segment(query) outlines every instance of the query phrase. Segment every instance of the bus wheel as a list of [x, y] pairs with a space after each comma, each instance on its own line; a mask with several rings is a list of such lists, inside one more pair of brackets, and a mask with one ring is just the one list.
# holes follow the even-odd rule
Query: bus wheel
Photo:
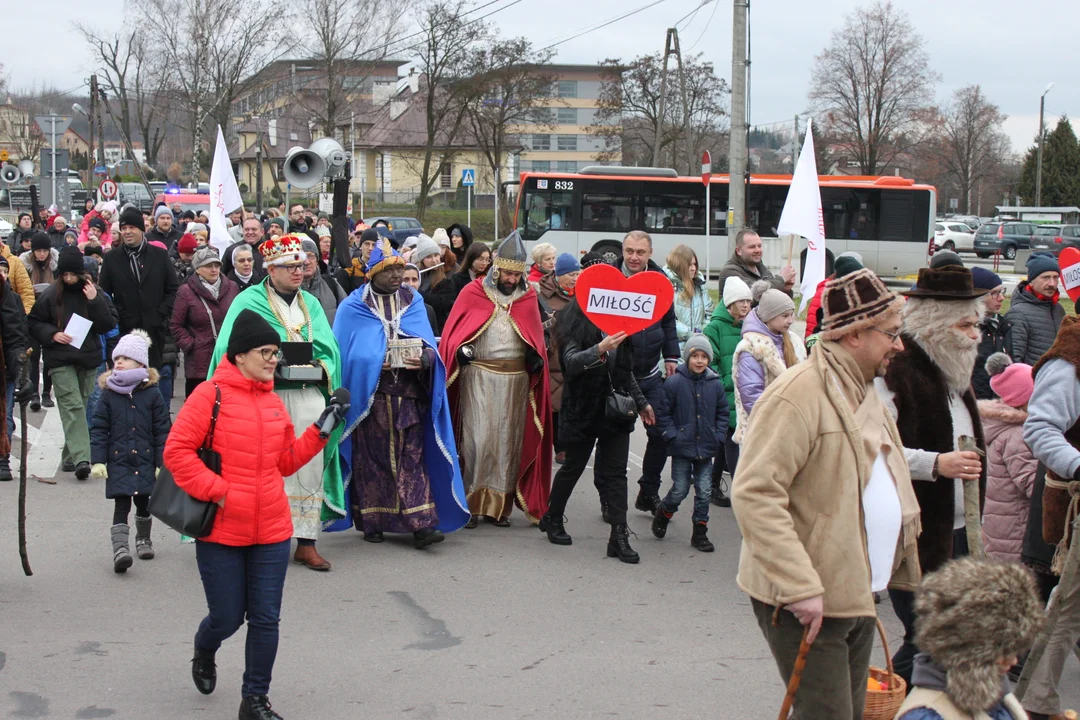
[[603, 258], [605, 263], [610, 264], [616, 263], [622, 256], [622, 245], [614, 241], [603, 241], [593, 246], [592, 251], [600, 254]]

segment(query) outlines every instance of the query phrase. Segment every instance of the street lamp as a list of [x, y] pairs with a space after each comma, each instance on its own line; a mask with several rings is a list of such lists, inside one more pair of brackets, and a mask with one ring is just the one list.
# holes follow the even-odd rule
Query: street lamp
[[1045, 96], [1053, 87], [1054, 83], [1050, 82], [1040, 97], [1039, 139], [1037, 153], [1036, 197], [1035, 202], [1036, 207], [1041, 207], [1041, 182], [1043, 155], [1044, 133], [1044, 118]]

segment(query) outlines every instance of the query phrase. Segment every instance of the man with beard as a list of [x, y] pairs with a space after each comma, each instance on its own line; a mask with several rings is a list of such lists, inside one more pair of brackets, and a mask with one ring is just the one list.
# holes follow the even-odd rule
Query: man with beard
[[[971, 381], [981, 336], [978, 326], [984, 311], [985, 289], [974, 288], [970, 269], [952, 265], [938, 268], [921, 268], [915, 289], [902, 293], [909, 298], [904, 308], [903, 350], [893, 359], [885, 376], [876, 381], [878, 391], [896, 420], [921, 511], [922, 532], [918, 544], [920, 566], [925, 573], [934, 572], [952, 558], [968, 554], [964, 511], [963, 480], [979, 480], [980, 498], [985, 491], [986, 475], [979, 453], [959, 450], [960, 437], [973, 437], [979, 450], [985, 453], [985, 441]], [[916, 653], [914, 599], [912, 590], [889, 588], [893, 606], [905, 629], [904, 643], [892, 658], [896, 673], [909, 682]]]
[[447, 385], [471, 516], [466, 528], [475, 528], [482, 515], [499, 527], [509, 527], [508, 517], [515, 502], [534, 525], [546, 512], [551, 480], [552, 443], [550, 399], [544, 335], [535, 290], [523, 280], [528, 254], [516, 230], [499, 245], [490, 272], [465, 286], [447, 318], [439, 348], [448, 373]]
[[[270, 323], [280, 335], [284, 355], [275, 374], [273, 389], [281, 398], [296, 428], [305, 428], [321, 416], [332, 390], [340, 387], [341, 359], [336, 341], [321, 305], [315, 297], [301, 289], [305, 257], [300, 236], [287, 235], [262, 243], [261, 250], [269, 275], [266, 279], [242, 292], [234, 299], [222, 324], [207, 373], [210, 378], [227, 350], [234, 322], [244, 309], [253, 310]], [[321, 454], [284, 480], [293, 522], [293, 535], [298, 541], [293, 561], [315, 571], [329, 571], [332, 565], [316, 551], [316, 544], [323, 521], [340, 519], [345, 516], [338, 446], [342, 429], [338, 425]], [[291, 378], [285, 371], [293, 365], [302, 366], [320, 376], [319, 380]]]
[[724, 286], [728, 277], [739, 277], [750, 287], [759, 280], [768, 280], [772, 288], [791, 294], [795, 279], [795, 271], [790, 264], [782, 268], [779, 275], [775, 275], [767, 269], [763, 261], [763, 244], [759, 235], [751, 229], [743, 229], [736, 234], [734, 251], [731, 257], [721, 270], [719, 276], [719, 294], [723, 296]]
[[876, 618], [874, 594], [890, 586], [914, 589], [920, 579], [916, 550], [919, 510], [897, 428], [873, 385], [903, 346], [900, 339], [902, 300], [866, 268], [831, 281], [824, 290], [821, 340], [813, 347], [809, 360], [787, 371], [762, 394], [754, 407], [755, 420], [743, 440], [738, 470], [732, 489], [732, 505], [743, 536], [737, 583], [750, 596], [754, 613], [784, 682], [791, 676], [806, 625], [811, 645], [793, 711], [800, 720], [849, 720], [862, 717]]
[[369, 283], [343, 301], [333, 328], [344, 357], [350, 360], [343, 370], [343, 382], [353, 398], [340, 451], [346, 469], [349, 491], [347, 500], [352, 519], [334, 524], [331, 531], [355, 526], [369, 543], [383, 543], [383, 533], [412, 533], [414, 546], [419, 549], [443, 541], [444, 533], [460, 529], [469, 519], [445, 388], [446, 376], [420, 293], [402, 283], [406, 262], [385, 239], [371, 254], [366, 270]]
[[182, 234], [174, 224], [173, 214], [166, 205], [161, 204], [154, 213], [153, 227], [146, 232], [145, 236], [148, 242], [158, 241], [163, 243], [170, 252]]

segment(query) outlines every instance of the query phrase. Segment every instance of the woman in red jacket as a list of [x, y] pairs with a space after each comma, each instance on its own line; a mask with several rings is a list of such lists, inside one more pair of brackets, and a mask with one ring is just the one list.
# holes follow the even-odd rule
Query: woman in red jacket
[[[256, 313], [246, 308], [236, 319], [225, 357], [209, 380], [196, 387], [178, 414], [165, 446], [164, 459], [178, 486], [195, 498], [220, 504], [211, 534], [196, 541], [196, 555], [209, 609], [195, 636], [192, 674], [197, 690], [210, 695], [216, 684], [215, 652], [247, 620], [246, 661], [239, 720], [271, 720], [282, 717], [271, 709], [267, 696], [278, 643], [279, 616], [293, 527], [282, 476], [293, 474], [323, 449], [327, 438], [319, 430], [332, 413], [340, 423], [348, 406], [330, 404], [319, 420], [298, 438], [284, 405], [273, 391], [274, 372], [279, 359], [279, 336], [274, 327]], [[209, 431], [217, 389], [221, 398], [212, 449], [221, 454], [221, 475], [215, 474], [202, 463], [197, 453]]]

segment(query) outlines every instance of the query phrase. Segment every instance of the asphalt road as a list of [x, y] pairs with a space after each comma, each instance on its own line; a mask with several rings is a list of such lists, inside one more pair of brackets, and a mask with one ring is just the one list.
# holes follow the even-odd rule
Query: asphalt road
[[[731, 510], [714, 507], [710, 533], [718, 551], [706, 555], [690, 548], [689, 505], [678, 512], [664, 541], [651, 537], [647, 515], [630, 511], [642, 563], [633, 567], [605, 557], [607, 529], [600, 520], [597, 496], [588, 472], [582, 479], [567, 511], [573, 547], [553, 547], [517, 513], [509, 530], [486, 525], [453, 534], [440, 546], [419, 552], [402, 536], [375, 547], [353, 532], [323, 536], [319, 550], [334, 563], [334, 571], [322, 575], [292, 564], [286, 584], [280, 644], [271, 696], [275, 709], [288, 719], [339, 718], [463, 719], [652, 717], [773, 718], [785, 691], [744, 595], [734, 585], [740, 538]], [[243, 664], [243, 629], [218, 653], [219, 681], [215, 694], [202, 697], [191, 684], [189, 668], [193, 633], [206, 608], [192, 548], [167, 529], [155, 527], [156, 560], [139, 561], [124, 575], [113, 574], [108, 533], [112, 510], [101, 481], [77, 482], [71, 474], [56, 474], [59, 457], [56, 410], [33, 414], [37, 452], [29, 454], [39, 477], [55, 478], [56, 485], [29, 480], [28, 546], [34, 577], [22, 576], [15, 543], [17, 482], [0, 484], [0, 717], [170, 719], [236, 717]], [[1071, 659], [1063, 683], [1067, 700], [1080, 705], [1080, 671]], [[895, 647], [901, 630], [887, 602], [878, 607]], [[638, 430], [632, 450], [641, 455], [644, 433]], [[879, 646], [873, 663], [884, 664]], [[631, 465], [632, 492], [638, 470]]]

